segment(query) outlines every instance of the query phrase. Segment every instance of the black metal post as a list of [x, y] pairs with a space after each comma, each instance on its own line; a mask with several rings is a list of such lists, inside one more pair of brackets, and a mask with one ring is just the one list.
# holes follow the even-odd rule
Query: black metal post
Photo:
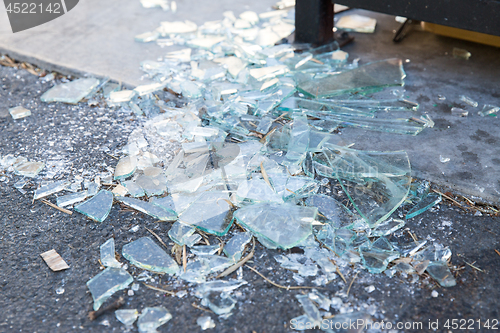
[[296, 0], [295, 11], [295, 42], [300, 43], [312, 43], [310, 44], [320, 45], [332, 42], [334, 39], [333, 29], [334, 19], [334, 6], [332, 0]]

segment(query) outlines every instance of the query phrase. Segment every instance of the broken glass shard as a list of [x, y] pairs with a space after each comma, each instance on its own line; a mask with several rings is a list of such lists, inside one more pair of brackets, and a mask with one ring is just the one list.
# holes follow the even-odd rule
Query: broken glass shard
[[137, 159], [133, 156], [129, 156], [131, 157], [125, 157], [120, 159], [115, 169], [114, 175], [114, 179], [117, 180], [126, 178], [130, 176], [135, 172], [137, 164]]
[[452, 51], [453, 57], [456, 58], [461, 58], [467, 60], [471, 57], [471, 53], [468, 51], [467, 50], [454, 47]]
[[111, 238], [108, 240], [100, 246], [100, 256], [101, 264], [106, 267], [110, 267], [119, 268], [123, 265], [115, 259], [115, 247], [114, 238]]
[[390, 219], [381, 223], [375, 228], [372, 231], [372, 235], [375, 236], [386, 236], [391, 234], [405, 226], [405, 222], [403, 220], [395, 219]]
[[205, 262], [205, 264], [208, 270], [207, 269], [207, 274], [209, 274], [217, 272], [225, 269], [234, 264], [234, 262], [232, 259], [223, 257], [224, 256], [212, 255], [207, 255], [205, 256], [200, 256], [198, 259]]
[[10, 108], [9, 111], [13, 119], [21, 119], [27, 117], [31, 115], [31, 111], [21, 106], [15, 106], [17, 107]]
[[174, 193], [170, 195], [162, 198], [153, 197], [151, 200], [151, 204], [157, 205], [165, 209], [169, 209], [176, 212], [179, 215], [185, 211], [198, 197], [201, 194], [195, 194], [191, 195], [180, 193]]
[[456, 285], [456, 281], [447, 264], [445, 261], [430, 261], [426, 269], [429, 274], [433, 278], [443, 287], [452, 287]]
[[27, 162], [25, 163], [19, 164], [15, 166], [14, 167], [14, 172], [18, 175], [24, 176], [27, 177], [36, 177], [40, 171], [44, 168], [45, 164], [42, 162]]
[[468, 111], [465, 110], [457, 107], [452, 107], [451, 110], [451, 114], [455, 116], [463, 117], [467, 117], [468, 115]]
[[144, 309], [139, 317], [137, 324], [140, 333], [149, 333], [156, 332], [156, 329], [169, 321], [172, 317], [169, 311], [163, 307], [148, 307], [144, 308]]
[[383, 272], [391, 261], [396, 259], [400, 257], [399, 252], [393, 251], [385, 247], [378, 243], [375, 246], [375, 242], [371, 247], [368, 243], [364, 245], [359, 248], [359, 253], [361, 257], [363, 265], [370, 273], [379, 273]]
[[245, 233], [240, 233], [232, 237], [225, 245], [223, 250], [226, 255], [235, 262], [240, 260], [242, 256], [244, 250], [246, 246], [252, 239], [252, 235], [249, 233], [243, 232]]
[[195, 228], [189, 225], [187, 225], [178, 221], [174, 222], [168, 233], [169, 238], [177, 244], [181, 246], [185, 245], [186, 243], [196, 230]]
[[411, 170], [408, 156], [405, 151], [387, 152], [380, 152], [358, 151], [334, 145], [329, 145], [330, 149], [324, 147], [323, 152], [329, 160], [333, 173], [340, 183], [355, 208], [372, 228], [389, 217], [404, 201], [408, 195], [411, 182]]
[[215, 280], [200, 284], [196, 287], [195, 296], [201, 298], [205, 295], [210, 293], [223, 292], [229, 293], [243, 285], [247, 285], [247, 281], [243, 280]]
[[169, 22], [163, 21], [165, 22], [161, 22], [161, 26], [156, 30], [162, 34], [160, 35], [164, 36], [172, 34], [180, 34], [194, 32], [197, 30], [197, 25], [193, 22], [186, 20], [184, 22], [180, 21]]
[[120, 309], [115, 311], [115, 315], [118, 321], [122, 323], [127, 326], [131, 326], [135, 322], [139, 315], [139, 312], [135, 309]]
[[198, 245], [190, 247], [190, 250], [193, 254], [198, 255], [212, 255], [219, 251], [220, 247], [220, 245]]
[[203, 298], [201, 304], [204, 306], [208, 306], [215, 314], [220, 315], [224, 315], [230, 313], [236, 304], [238, 302], [230, 296], [223, 293], [222, 294], [210, 293]]
[[166, 209], [148, 202], [133, 198], [125, 197], [117, 197], [116, 200], [130, 207], [153, 217], [159, 220], [164, 221], [173, 221], [177, 220], [177, 214], [173, 211], [167, 208]]
[[307, 295], [296, 295], [296, 299], [297, 298], [305, 313], [313, 323], [313, 326], [320, 327], [323, 319], [318, 309], [309, 298]]
[[300, 91], [309, 96], [317, 98], [323, 98], [349, 92], [353, 92], [371, 88], [399, 85], [403, 85], [403, 80], [406, 75], [404, 72], [401, 59], [389, 59], [381, 61], [370, 63], [352, 70], [347, 71], [312, 80], [309, 76], [301, 74], [296, 76], [298, 85], [297, 87]]
[[330, 196], [325, 195], [321, 194], [315, 194], [307, 198], [305, 202], [307, 206], [312, 207], [316, 207], [318, 210], [319, 216], [326, 218], [331, 225], [336, 228], [346, 227], [352, 225], [354, 216], [350, 210], [339, 202]]
[[231, 207], [228, 194], [221, 191], [212, 191], [210, 192], [205, 192], [190, 205], [179, 218], [179, 221], [198, 228], [208, 233], [214, 234], [218, 236], [222, 236], [226, 234], [232, 224], [232, 220], [230, 216]]
[[35, 190], [34, 196], [34, 200], [36, 200], [50, 195], [61, 191], [71, 184], [69, 181], [55, 181], [57, 182], [50, 183]]
[[479, 115], [484, 117], [485, 116], [491, 115], [492, 116], [496, 116], [499, 111], [500, 111], [500, 107], [492, 105], [484, 105], [483, 110], [478, 112]]
[[305, 330], [312, 329], [314, 328], [313, 324], [308, 316], [304, 314], [304, 315], [299, 316], [291, 319], [290, 321], [293, 325], [295, 330], [301, 331]]
[[134, 98], [136, 94], [135, 91], [131, 90], [122, 90], [120, 91], [114, 91], [110, 92], [108, 99], [108, 102], [113, 104], [120, 103], [128, 102], [133, 98]]
[[358, 15], [348, 15], [340, 18], [336, 25], [337, 28], [348, 31], [352, 31], [362, 33], [374, 33], [376, 24], [376, 19], [364, 16]]
[[133, 91], [139, 96], [142, 96], [153, 93], [164, 88], [165, 84], [161, 83], [153, 83], [151, 84], [137, 86]]
[[466, 96], [462, 95], [459, 96], [460, 100], [473, 107], [477, 107], [478, 106], [478, 102]]
[[87, 282], [87, 286], [91, 292], [94, 302], [93, 310], [97, 311], [104, 302], [117, 291], [127, 288], [128, 285], [133, 282], [133, 278], [126, 270], [122, 269], [109, 267]]
[[283, 249], [287, 249], [295, 246], [300, 243], [312, 234], [312, 222], [316, 219], [317, 213], [317, 208], [296, 206], [289, 204], [261, 203], [254, 205], [243, 207], [238, 210], [234, 213], [234, 218], [253, 233], [257, 235], [259, 239], [265, 239], [267, 242]]
[[58, 207], [65, 207], [82, 201], [86, 199], [88, 195], [88, 191], [83, 191], [75, 193], [74, 193], [57, 197], [56, 202]]
[[113, 194], [106, 190], [101, 190], [99, 193], [90, 199], [74, 207], [75, 211], [85, 215], [93, 220], [97, 222], [103, 222], [108, 216], [112, 206], [113, 202]]
[[81, 100], [92, 92], [99, 84], [99, 80], [94, 78], [82, 78], [70, 82], [57, 85], [45, 92], [41, 97], [42, 102], [60, 102], [72, 104], [77, 104]]
[[284, 65], [278, 65], [274, 66], [265, 67], [250, 69], [249, 74], [258, 81], [262, 81], [268, 79], [273, 78], [279, 75], [283, 75], [289, 71], [288, 67]]
[[122, 253], [124, 257], [136, 266], [153, 272], [160, 273], [175, 274], [179, 269], [177, 263], [159, 246], [149, 237], [143, 237], [124, 246], [123, 245]]
[[211, 317], [209, 316], [202, 316], [197, 319], [197, 323], [201, 328], [203, 330], [212, 329], [210, 328], [215, 328], [215, 323]]
[[412, 218], [428, 210], [436, 205], [442, 201], [442, 198], [440, 194], [436, 193], [433, 193], [429, 194], [425, 197], [419, 202], [407, 213], [405, 218], [408, 219]]

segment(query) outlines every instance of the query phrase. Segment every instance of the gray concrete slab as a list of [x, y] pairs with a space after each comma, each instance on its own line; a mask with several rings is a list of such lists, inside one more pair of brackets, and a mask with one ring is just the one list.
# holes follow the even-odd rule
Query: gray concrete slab
[[[407, 73], [406, 85], [407, 97], [420, 103], [420, 110], [429, 114], [437, 124], [433, 129], [427, 129], [415, 137], [366, 131], [355, 129], [345, 129], [341, 132], [346, 141], [356, 142], [357, 149], [390, 150], [406, 150], [409, 154], [415, 176], [450, 186], [457, 190], [489, 200], [498, 202], [500, 197], [500, 135], [498, 131], [500, 119], [478, 117], [477, 110], [458, 101], [459, 95], [464, 94], [476, 99], [480, 104], [500, 104], [500, 94], [497, 86], [500, 69], [500, 50], [496, 48], [434, 35], [426, 32], [414, 31], [400, 44], [392, 44], [392, 33], [399, 25], [392, 16], [356, 10], [356, 12], [377, 18], [379, 23], [375, 34], [353, 34], [357, 40], [344, 48], [351, 54], [350, 60], [360, 56], [362, 63], [393, 57], [400, 57], [411, 61], [404, 66]], [[39, 27], [15, 34], [10, 32], [5, 11], [0, 10], [0, 51], [20, 60], [28, 61], [46, 68], [75, 74], [89, 73], [93, 75], [106, 76], [130, 85], [142, 84], [139, 63], [147, 59], [155, 59], [166, 53], [169, 49], [162, 49], [155, 44], [142, 44], [134, 42], [133, 37], [138, 34], [156, 28], [162, 21], [183, 20], [188, 19], [200, 24], [206, 21], [220, 19], [224, 10], [233, 10], [236, 14], [249, 9], [261, 12], [269, 9], [275, 0], [266, 0], [248, 3], [242, 0], [232, 1], [227, 0], [205, 1], [188, 0], [178, 1], [178, 10], [176, 14], [158, 9], [143, 9], [139, 1], [110, 1], [84, 0], [72, 11], [60, 18]], [[453, 58], [451, 54], [453, 47], [466, 48], [473, 55], [468, 61]], [[452, 116], [450, 112], [451, 106], [464, 107], [470, 111], [469, 117], [459, 118]], [[450, 162], [444, 164], [440, 162], [439, 155], [450, 158]], [[438, 100], [437, 94], [447, 96], [445, 101]]]
[[240, 0], [217, 0], [211, 1], [177, 0], [177, 13], [162, 10], [158, 8], [148, 9], [143, 8], [139, 0], [128, 1], [114, 0], [80, 0], [78, 5], [68, 13], [50, 22], [31, 29], [13, 34], [9, 24], [5, 7], [0, 6], [0, 53], [6, 53], [19, 60], [27, 61], [51, 70], [81, 75], [85, 73], [103, 77], [108, 76], [117, 81], [133, 86], [145, 83], [139, 79], [144, 74], [139, 68], [139, 63], [147, 59], [154, 60], [168, 52], [153, 43], [147, 44], [134, 42], [134, 36], [144, 32], [153, 30], [159, 26], [161, 21], [190, 20], [200, 25], [207, 21], [222, 19], [224, 11], [231, 10], [237, 15], [246, 10], [253, 10], [259, 13], [269, 10], [276, 1], [270, 0], [262, 0], [251, 2]]

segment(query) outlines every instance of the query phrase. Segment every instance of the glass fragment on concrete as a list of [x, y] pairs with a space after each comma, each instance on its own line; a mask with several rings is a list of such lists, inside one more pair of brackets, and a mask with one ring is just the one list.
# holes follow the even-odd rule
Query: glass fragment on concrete
[[167, 208], [164, 208], [142, 200], [134, 198], [124, 197], [117, 197], [116, 200], [134, 209], [144, 213], [153, 217], [161, 221], [173, 221], [177, 220], [177, 214], [173, 211]]
[[472, 99], [471, 98], [464, 95], [459, 95], [460, 101], [464, 102], [470, 106], [475, 107], [479, 106], [478, 105], [478, 102]]
[[215, 328], [215, 323], [211, 317], [209, 316], [202, 316], [198, 318], [197, 319], [197, 324], [202, 328], [200, 329], [205, 330]]
[[122, 255], [134, 265], [141, 268], [154, 272], [159, 273], [175, 274], [179, 269], [177, 263], [158, 245], [149, 237], [142, 237], [137, 240], [123, 246]]
[[90, 199], [74, 207], [75, 211], [76, 211], [84, 215], [97, 222], [102, 222], [106, 219], [109, 214], [112, 207], [113, 201], [113, 194], [106, 190], [100, 190], [99, 193]]
[[127, 190], [130, 195], [135, 198], [145, 196], [145, 193], [143, 189], [132, 180], [127, 180], [129, 181], [124, 181], [121, 183]]
[[144, 43], [153, 42], [157, 40], [160, 36], [159, 32], [155, 31], [150, 31], [152, 32], [147, 32], [137, 35], [134, 37], [135, 41]]
[[125, 269], [115, 268], [109, 267], [97, 275], [87, 282], [87, 286], [91, 292], [94, 302], [93, 310], [97, 311], [103, 303], [117, 291], [125, 289], [129, 284], [133, 282], [133, 278]]
[[156, 332], [156, 329], [161, 326], [168, 322], [173, 317], [168, 310], [161, 306], [158, 307], [148, 307], [144, 308], [137, 322], [137, 325], [140, 333], [149, 333]]
[[15, 106], [17, 107], [10, 108], [9, 111], [13, 119], [21, 119], [27, 117], [31, 115], [31, 111], [21, 106]]
[[45, 166], [46, 165], [42, 162], [28, 162], [20, 164], [14, 166], [14, 172], [18, 175], [26, 177], [31, 177], [31, 178], [35, 177], [42, 171]]
[[349, 92], [361, 91], [370, 88], [400, 85], [403, 85], [403, 80], [406, 75], [403, 69], [401, 59], [389, 59], [367, 64], [354, 69], [325, 77], [312, 80], [307, 76], [297, 75], [296, 78], [298, 84], [297, 87], [302, 93], [314, 98], [324, 98]]
[[114, 238], [110, 238], [104, 243], [100, 246], [100, 256], [101, 264], [106, 267], [122, 268], [122, 264], [116, 260], [115, 253], [115, 245]]
[[316, 218], [318, 209], [309, 207], [304, 207], [286, 204], [262, 203], [240, 208], [234, 214], [234, 219], [255, 234], [261, 243], [263, 241], [279, 248], [286, 249], [293, 247], [300, 243], [312, 234], [312, 223]]
[[[391, 218], [381, 223], [375, 227], [372, 231], [372, 235], [375, 236], [387, 236], [404, 227], [406, 223], [402, 220], [398, 219], [393, 219]], [[408, 215], [405, 217], [408, 218]]]
[[445, 261], [430, 261], [426, 269], [426, 270], [441, 286], [446, 287], [452, 287], [456, 285], [456, 281], [447, 264]]
[[167, 179], [163, 173], [159, 173], [157, 174], [149, 176], [145, 174], [139, 176], [135, 181], [136, 184], [141, 187], [148, 196], [158, 196], [164, 194], [167, 190]]
[[463, 109], [456, 107], [452, 107], [451, 110], [451, 114], [455, 116], [463, 117], [467, 117], [469, 113], [469, 112]]
[[222, 236], [226, 234], [232, 224], [232, 220], [230, 216], [231, 207], [228, 194], [221, 191], [213, 191], [209, 192], [205, 192], [190, 205], [179, 218], [179, 221], [186, 224], [191, 225], [208, 233]]
[[411, 170], [408, 156], [405, 151], [393, 152], [378, 152], [358, 151], [329, 144], [330, 149], [324, 147], [323, 152], [327, 157], [334, 174], [339, 181], [344, 191], [355, 208], [372, 228], [389, 217], [404, 201], [408, 195], [411, 182]]
[[296, 295], [296, 299], [297, 298], [305, 313], [309, 319], [313, 324], [313, 326], [321, 327], [321, 323], [323, 319], [318, 309], [314, 304], [309, 298], [308, 295]]
[[307, 206], [311, 207], [315, 207], [318, 209], [319, 217], [324, 217], [327, 221], [331, 225], [336, 228], [348, 227], [352, 225], [354, 216], [354, 214], [342, 204], [330, 196], [325, 195], [321, 194], [315, 194], [308, 197], [305, 202]]
[[190, 247], [190, 250], [193, 254], [198, 255], [213, 255], [220, 250], [220, 245], [216, 244], [218, 245], [197, 245]]
[[239, 233], [233, 236], [225, 245], [223, 250], [227, 257], [231, 259], [236, 262], [240, 260], [242, 256], [244, 250], [246, 246], [252, 239], [252, 235], [249, 233], [243, 232], [245, 233]]
[[452, 54], [454, 58], [458, 58], [462, 59], [467, 60], [471, 57], [471, 53], [468, 51], [467, 50], [454, 47], [452, 51]]
[[181, 246], [185, 245], [189, 240], [196, 230], [195, 228], [189, 225], [187, 225], [178, 221], [174, 222], [176, 223], [173, 223], [168, 233], [169, 238], [177, 244]]
[[202, 298], [210, 293], [229, 293], [243, 285], [249, 284], [244, 280], [213, 280], [215, 281], [210, 281], [200, 284], [196, 287], [195, 294], [197, 297]]
[[123, 90], [119, 91], [114, 91], [110, 92], [108, 99], [109, 104], [115, 104], [128, 102], [132, 100], [136, 95], [136, 92], [132, 90]]
[[139, 312], [135, 309], [120, 309], [115, 311], [115, 315], [118, 321], [122, 323], [127, 326], [131, 326], [137, 319], [139, 315]]
[[58, 84], [44, 93], [41, 97], [41, 101], [46, 103], [55, 102], [61, 102], [71, 104], [77, 104], [81, 100], [90, 94], [99, 85], [100, 81], [94, 78], [82, 78], [66, 83]]
[[210, 293], [203, 298], [201, 304], [210, 308], [215, 314], [220, 315], [224, 315], [229, 314], [236, 305], [237, 301], [229, 295], [227, 295], [224, 293], [219, 294], [217, 293]]
[[39, 189], [35, 190], [34, 196], [34, 200], [36, 200], [53, 194], [62, 191], [68, 186], [71, 184], [69, 181], [57, 181], [40, 187]]
[[345, 16], [342, 16], [337, 23], [336, 26], [339, 29], [363, 33], [372, 33], [375, 31], [376, 23], [376, 19], [364, 16], [358, 15], [349, 15]]
[[82, 192], [78, 192], [65, 195], [57, 197], [56, 202], [58, 207], [65, 207], [80, 202], [84, 200], [88, 197], [88, 192], [86, 191], [80, 191]]
[[428, 210], [438, 204], [442, 201], [442, 198], [440, 194], [436, 193], [431, 193], [424, 197], [424, 198], [408, 211], [405, 218], [408, 219], [412, 218]]
[[500, 107], [492, 105], [484, 105], [483, 110], [478, 112], [479, 115], [484, 117], [487, 116], [496, 116], [499, 111], [500, 111]]
[[115, 167], [114, 178], [116, 180], [127, 178], [132, 175], [135, 171], [137, 166], [137, 161], [135, 157], [133, 156], [128, 156], [130, 157], [125, 157], [120, 159]]

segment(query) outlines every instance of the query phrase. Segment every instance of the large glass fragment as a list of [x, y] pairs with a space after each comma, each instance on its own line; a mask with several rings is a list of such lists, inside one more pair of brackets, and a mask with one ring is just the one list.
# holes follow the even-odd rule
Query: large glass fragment
[[251, 241], [252, 237], [251, 233], [239, 233], [232, 237], [225, 245], [223, 250], [226, 255], [235, 262], [240, 260], [242, 256], [244, 250], [247, 244]]
[[123, 103], [128, 102], [133, 98], [137, 95], [136, 94], [135, 91], [131, 90], [122, 90], [120, 91], [114, 91], [110, 92], [108, 99], [108, 102], [112, 104]]
[[236, 199], [240, 202], [246, 201], [254, 203], [267, 202], [271, 202], [282, 203], [283, 201], [282, 197], [271, 188], [271, 187], [264, 179], [254, 178], [250, 180], [245, 180], [239, 184], [238, 189], [236, 193]]
[[131, 326], [135, 322], [139, 315], [139, 312], [135, 309], [120, 309], [115, 311], [115, 315], [118, 321], [122, 323], [127, 326]]
[[139, 317], [137, 324], [140, 333], [149, 333], [156, 332], [156, 329], [169, 321], [172, 317], [169, 311], [163, 307], [148, 307], [144, 308], [144, 309]]
[[27, 117], [31, 115], [31, 111], [21, 106], [15, 106], [17, 107], [10, 108], [9, 111], [13, 119], [21, 119]]
[[190, 250], [193, 254], [198, 255], [212, 255], [219, 251], [220, 249], [220, 245], [196, 245], [191, 247], [190, 246]]
[[300, 91], [309, 96], [317, 98], [323, 98], [350, 92], [359, 91], [370, 88], [400, 85], [404, 85], [403, 80], [405, 76], [401, 59], [389, 59], [381, 61], [370, 63], [351, 70], [331, 75], [321, 78], [311, 80], [309, 76], [297, 75], [297, 87]]
[[204, 193], [191, 204], [179, 218], [179, 221], [196, 227], [206, 232], [220, 236], [222, 236], [226, 234], [232, 224], [232, 221], [230, 215], [231, 208], [228, 194], [221, 191], [211, 191]]
[[381, 223], [375, 228], [372, 231], [372, 235], [375, 236], [387, 236], [391, 234], [405, 226], [405, 222], [403, 220], [395, 219], [390, 219]]
[[41, 96], [41, 100], [48, 103], [53, 102], [60, 102], [72, 104], [76, 104], [82, 99], [91, 93], [99, 84], [99, 80], [94, 78], [82, 78], [70, 82], [57, 85], [47, 91]]
[[370, 273], [380, 273], [384, 271], [389, 263], [394, 260], [400, 257], [399, 252], [392, 250], [392, 246], [385, 240], [386, 239], [382, 237], [370, 245], [369, 243], [362, 245], [359, 249], [363, 265]]
[[173, 211], [167, 208], [164, 208], [160, 206], [138, 199], [126, 197], [117, 197], [116, 200], [132, 208], [142, 212], [155, 218], [162, 221], [173, 221], [177, 220], [177, 214]]
[[108, 216], [112, 206], [113, 202], [113, 194], [106, 190], [101, 190], [99, 193], [90, 199], [74, 207], [75, 211], [85, 215], [93, 220], [97, 222], [103, 222]]
[[100, 256], [101, 264], [106, 267], [112, 267], [119, 268], [123, 265], [122, 264], [116, 260], [115, 253], [115, 247], [114, 238], [111, 238], [108, 240], [100, 246]]
[[134, 182], [143, 189], [148, 196], [152, 196], [161, 195], [166, 192], [167, 188], [167, 180], [163, 173], [148, 175], [145, 174], [138, 177]]
[[259, 240], [263, 240], [280, 248], [287, 249], [295, 246], [300, 243], [312, 234], [312, 222], [316, 219], [317, 213], [317, 208], [296, 206], [289, 204], [261, 203], [241, 208], [234, 213], [234, 218], [253, 233], [256, 234]]
[[88, 191], [80, 191], [82, 192], [73, 193], [57, 197], [56, 202], [58, 207], [65, 207], [82, 201], [86, 199], [88, 195]]
[[39, 188], [34, 192], [34, 200], [36, 200], [50, 195], [61, 191], [71, 184], [69, 181], [55, 181], [57, 182], [50, 183]]
[[136, 266], [153, 272], [160, 273], [175, 274], [179, 269], [177, 263], [159, 246], [149, 237], [143, 237], [124, 246], [123, 245], [122, 253], [124, 257]]
[[408, 219], [412, 218], [428, 210], [436, 205], [442, 201], [442, 198], [440, 194], [436, 193], [431, 193], [426, 196], [419, 202], [413, 207], [410, 210], [406, 215], [405, 218]]
[[220, 293], [224, 292], [227, 293], [231, 292], [236, 289], [243, 285], [247, 285], [247, 281], [243, 280], [215, 280], [213, 281], [205, 282], [197, 286], [195, 292], [195, 296], [201, 298], [205, 295], [218, 292]]
[[446, 287], [452, 287], [456, 285], [456, 281], [448, 266], [446, 261], [430, 261], [426, 269], [426, 270], [441, 286]]
[[94, 302], [93, 310], [97, 311], [104, 302], [117, 291], [124, 289], [131, 283], [133, 282], [133, 278], [125, 269], [115, 268], [109, 267], [87, 282], [87, 286], [91, 292]]
[[145, 194], [144, 190], [132, 180], [127, 180], [129, 181], [124, 181], [120, 183], [127, 189], [127, 190], [130, 195], [135, 198], [144, 196]]
[[374, 227], [389, 217], [404, 201], [409, 191], [411, 180], [411, 171], [408, 157], [405, 151], [385, 152], [358, 151], [334, 145], [328, 145], [332, 149], [324, 148], [323, 153], [328, 158], [333, 174], [339, 181], [355, 208], [370, 225]]
[[196, 194], [190, 195], [182, 193], [174, 193], [170, 195], [162, 198], [155, 197], [151, 198], [151, 203], [159, 206], [165, 209], [169, 209], [176, 212], [179, 215], [185, 211], [198, 197], [201, 194]]
[[117, 166], [115, 167], [114, 178], [116, 180], [122, 179], [126, 178], [130, 176], [135, 172], [137, 164], [137, 161], [135, 157], [131, 156], [129, 157], [125, 157], [120, 159], [118, 162]]
[[24, 176], [27, 177], [36, 177], [40, 171], [44, 168], [45, 164], [42, 162], [27, 162], [14, 166], [14, 172], [18, 175]]

